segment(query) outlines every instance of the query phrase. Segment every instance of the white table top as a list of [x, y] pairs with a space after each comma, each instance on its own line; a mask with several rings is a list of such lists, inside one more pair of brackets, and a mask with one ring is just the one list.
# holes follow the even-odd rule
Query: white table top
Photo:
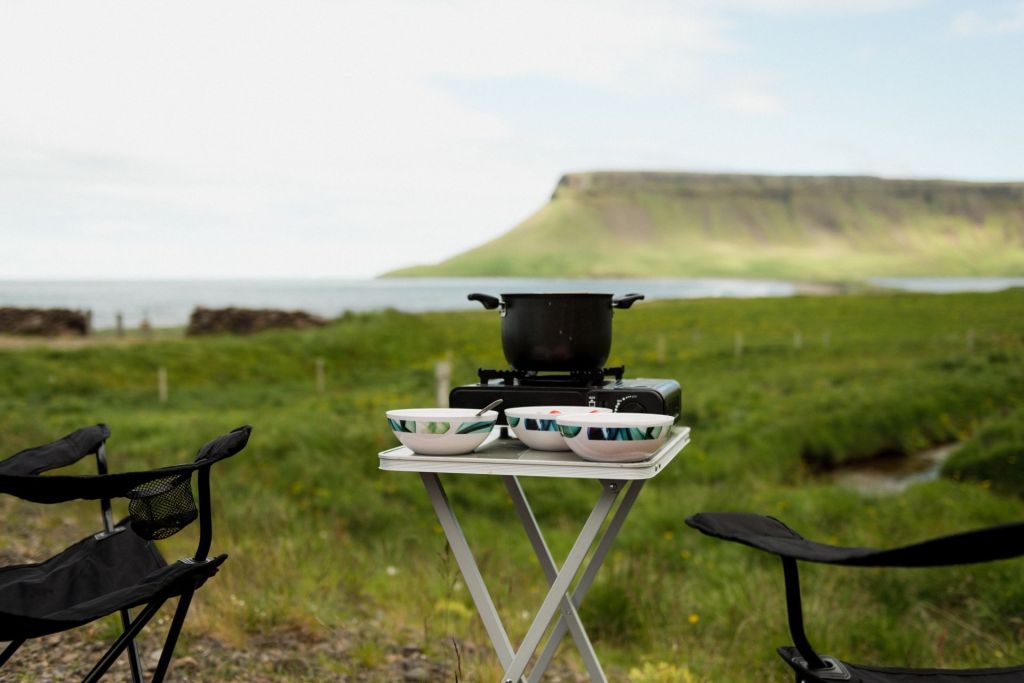
[[403, 445], [379, 453], [379, 469], [389, 471], [556, 477], [619, 480], [651, 479], [664, 469], [689, 442], [690, 427], [674, 427], [662, 447], [650, 458], [644, 461], [627, 463], [603, 463], [584, 460], [571, 451], [538, 451], [527, 448], [516, 438], [499, 439], [497, 428], [484, 443], [470, 454], [445, 456], [416, 454]]

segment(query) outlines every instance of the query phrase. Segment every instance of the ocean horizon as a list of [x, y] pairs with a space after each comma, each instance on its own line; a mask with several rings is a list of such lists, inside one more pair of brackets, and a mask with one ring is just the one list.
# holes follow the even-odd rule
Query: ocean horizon
[[[495, 295], [505, 292], [603, 292], [619, 295], [634, 292], [644, 293], [648, 300], [668, 299], [786, 297], [801, 293], [801, 284], [786, 281], [719, 278], [595, 278], [591, 279], [458, 277], [452, 278], [304, 279], [64, 280], [0, 280], [0, 306], [63, 308], [91, 311], [95, 329], [113, 328], [120, 313], [127, 328], [136, 328], [144, 321], [155, 327], [177, 327], [186, 325], [193, 309], [198, 306], [213, 308], [234, 307], [302, 310], [332, 319], [349, 311], [360, 312], [392, 308], [408, 312], [464, 310], [479, 308], [480, 304], [466, 300], [468, 293], [479, 292]], [[940, 293], [975, 291], [994, 291], [1024, 285], [1024, 278], [868, 278], [869, 284], [905, 291]]]

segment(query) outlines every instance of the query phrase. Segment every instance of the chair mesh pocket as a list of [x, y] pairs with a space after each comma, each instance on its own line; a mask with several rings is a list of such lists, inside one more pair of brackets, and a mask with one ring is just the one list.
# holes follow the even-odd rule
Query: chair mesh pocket
[[140, 536], [149, 540], [157, 540], [167, 538], [180, 531], [196, 519], [198, 514], [191, 487], [191, 473], [157, 479], [138, 486], [127, 494], [132, 530]]

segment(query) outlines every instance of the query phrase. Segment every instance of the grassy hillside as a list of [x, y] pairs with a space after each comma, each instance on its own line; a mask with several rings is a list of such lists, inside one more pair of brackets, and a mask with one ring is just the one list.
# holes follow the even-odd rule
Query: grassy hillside
[[890, 180], [867, 177], [807, 177], [601, 172], [563, 176], [550, 201], [532, 216], [499, 238], [436, 265], [413, 267], [388, 274], [398, 276], [726, 276], [827, 280], [883, 276], [1024, 275], [1024, 183], [973, 183], [946, 181]]
[[[1008, 464], [1024, 461], [1018, 422], [1024, 401], [1024, 289], [996, 294], [861, 296], [644, 303], [616, 317], [612, 361], [625, 363], [633, 376], [678, 378], [683, 388], [683, 422], [693, 427], [693, 443], [643, 491], [582, 609], [610, 680], [637, 683], [761, 682], [788, 679], [773, 647], [789, 642], [778, 561], [754, 551], [704, 538], [683, 525], [684, 516], [700, 510], [751, 510], [775, 514], [809, 537], [852, 545], [889, 545], [1024, 517], [1020, 480], [992, 483]], [[114, 469], [187, 461], [205, 439], [247, 422], [255, 426], [249, 449], [214, 468], [215, 551], [231, 555], [221, 572], [200, 591], [181, 651], [193, 661], [185, 681], [402, 681], [394, 668], [407, 652], [421, 652], [439, 674], [426, 680], [497, 681], [501, 674], [417, 476], [377, 470], [376, 453], [397, 443], [384, 422], [385, 408], [433, 405], [435, 361], [452, 352], [455, 383], [472, 381], [476, 367], [502, 363], [498, 318], [482, 312], [350, 315], [323, 329], [235, 338], [168, 339], [146, 343], [0, 347], [0, 453], [10, 453], [97, 421], [110, 423], [109, 458]], [[963, 666], [1024, 661], [1022, 561], [953, 569], [885, 572], [809, 566], [803, 571], [809, 632], [818, 647], [860, 661]], [[446, 485], [514, 642], [521, 638], [543, 594], [544, 580], [500, 482], [490, 477], [447, 477]], [[873, 498], [839, 488], [820, 470], [832, 463], [915, 450], [964, 440], [966, 460], [945, 479], [915, 486], [900, 496]], [[43, 508], [0, 497], [0, 555], [38, 559], [93, 530], [98, 522], [95, 502]], [[523, 480], [555, 558], [563, 558], [597, 494], [592, 481]], [[168, 558], [182, 557], [194, 548], [194, 529], [162, 542]], [[45, 674], [52, 681], [78, 661], [78, 652], [60, 653]], [[326, 391], [318, 394], [314, 380], [316, 358], [326, 359]], [[156, 370], [167, 368], [169, 399], [157, 401]], [[565, 682], [580, 667], [573, 655], [562, 654]], [[19, 652], [11, 667], [31, 666]], [[108, 622], [96, 635], [116, 631]]]

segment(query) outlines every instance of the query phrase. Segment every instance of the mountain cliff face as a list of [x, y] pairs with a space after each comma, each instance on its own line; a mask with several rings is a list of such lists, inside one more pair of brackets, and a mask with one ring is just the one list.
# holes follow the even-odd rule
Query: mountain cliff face
[[496, 239], [433, 266], [420, 266], [390, 273], [394, 276], [711, 276], [807, 279], [853, 279], [872, 276], [1024, 275], [1024, 183], [983, 183], [924, 180], [895, 180], [866, 177], [774, 176], [640, 172], [598, 172], [563, 175], [548, 203], [522, 223]]

